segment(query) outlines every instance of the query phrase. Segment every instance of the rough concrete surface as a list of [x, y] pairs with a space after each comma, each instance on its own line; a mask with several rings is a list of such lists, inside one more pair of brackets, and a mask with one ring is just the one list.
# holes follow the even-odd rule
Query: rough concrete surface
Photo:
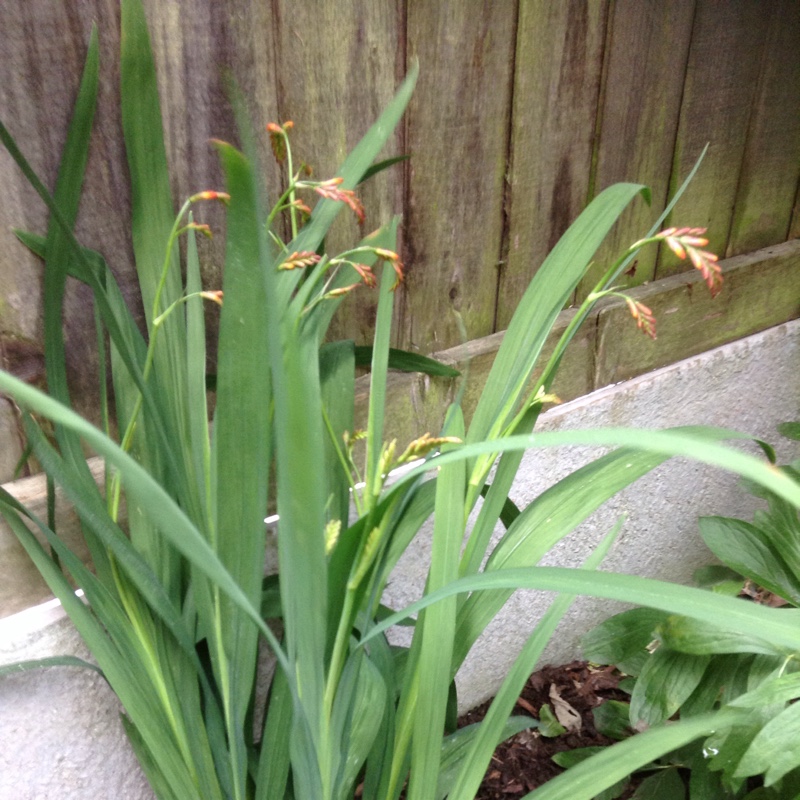
[[[742, 431], [777, 445], [779, 460], [787, 461], [798, 456], [797, 448], [776, 433], [776, 424], [800, 418], [800, 321], [793, 321], [615, 386], [608, 387], [543, 413], [538, 430], [572, 430], [606, 427], [663, 428], [682, 425], [710, 424]], [[659, 467], [608, 502], [547, 555], [541, 565], [579, 566], [624, 513], [626, 520], [618, 540], [602, 569], [689, 583], [694, 570], [712, 560], [698, 533], [697, 517], [714, 514], [749, 518], [758, 502], [739, 487], [737, 478], [714, 468], [677, 458]], [[460, 708], [467, 710], [493, 695], [547, 604], [547, 594], [530, 591], [517, 592], [476, 644], [458, 676]], [[567, 447], [530, 452], [524, 457], [511, 498], [522, 508], [543, 491], [604, 452], [596, 448]], [[580, 597], [571, 607], [540, 663], [562, 663], [579, 655], [579, 636], [622, 606], [609, 601]], [[419, 597], [426, 572], [429, 549], [423, 540], [419, 548], [408, 551], [390, 588], [389, 604], [398, 608]], [[754, 444], [741, 444], [752, 453], [760, 452]]]
[[[0, 678], [0, 798], [19, 800], [77, 800], [89, 797], [147, 800], [153, 797], [125, 741], [119, 719], [119, 706], [101, 679], [90, 670], [53, 668]], [[540, 429], [559, 430], [605, 426], [660, 427], [708, 423], [734, 428], [777, 444], [776, 423], [800, 418], [800, 321], [795, 321], [558, 407], [543, 415]], [[708, 513], [749, 517], [757, 503], [738, 487], [736, 478], [705, 466], [677, 460], [663, 465], [617, 496], [549, 554], [544, 563], [577, 566], [623, 513], [628, 516], [622, 533], [605, 565], [605, 569], [688, 582], [694, 569], [711, 560], [697, 533], [697, 517]], [[542, 594], [520, 591], [483, 636], [459, 676], [462, 707], [466, 708], [492, 695], [545, 606]], [[77, 635], [66, 620], [25, 612], [0, 621], [0, 663], [67, 653], [86, 655]], [[529, 453], [523, 461], [512, 499], [523, 506], [551, 485], [600, 453], [589, 448], [563, 448]], [[605, 601], [578, 599], [544, 657], [555, 663], [578, 655], [580, 635], [617, 607]], [[389, 601], [396, 606], [417, 598], [425, 578], [427, 548], [423, 533], [417, 549], [409, 553], [391, 584]], [[797, 456], [795, 447], [778, 448], [781, 461]]]

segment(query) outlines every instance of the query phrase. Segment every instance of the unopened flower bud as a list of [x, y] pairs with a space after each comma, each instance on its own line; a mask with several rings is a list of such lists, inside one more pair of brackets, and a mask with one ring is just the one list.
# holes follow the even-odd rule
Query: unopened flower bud
[[222, 307], [223, 303], [223, 290], [217, 290], [215, 291], [204, 291], [200, 292], [200, 296], [204, 299], [214, 302]]
[[192, 203], [205, 200], [219, 200], [227, 205], [230, 200], [230, 195], [227, 193], [210, 190], [206, 190], [195, 194], [189, 198], [189, 202]]

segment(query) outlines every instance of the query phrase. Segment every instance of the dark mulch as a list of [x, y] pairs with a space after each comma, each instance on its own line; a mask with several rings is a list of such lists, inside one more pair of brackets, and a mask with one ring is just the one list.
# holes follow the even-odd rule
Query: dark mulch
[[[612, 740], [598, 733], [593, 724], [592, 710], [606, 700], [613, 699], [627, 701], [630, 697], [617, 687], [623, 676], [612, 667], [594, 668], [586, 662], [575, 661], [565, 665], [544, 667], [529, 677], [513, 713], [531, 715], [538, 718], [542, 705], [548, 704], [553, 708], [552, 696], [554, 692], [580, 715], [580, 726], [575, 722], [575, 730], [553, 738], [542, 737], [536, 730], [524, 731], [501, 745], [496, 750], [476, 800], [514, 800], [540, 786], [563, 771], [551, 758], [555, 753], [582, 747], [614, 744]], [[462, 717], [458, 724], [465, 725], [480, 721], [488, 708], [488, 702]]]

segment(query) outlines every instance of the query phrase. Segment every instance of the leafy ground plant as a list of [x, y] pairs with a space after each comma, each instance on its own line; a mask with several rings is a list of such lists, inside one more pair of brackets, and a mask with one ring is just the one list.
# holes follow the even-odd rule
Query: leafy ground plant
[[[800, 689], [800, 664], [796, 650], [778, 645], [764, 637], [745, 634], [733, 628], [640, 607], [612, 617], [583, 638], [586, 656], [596, 661], [614, 663], [630, 678], [631, 703], [609, 702], [595, 710], [597, 728], [614, 738], [625, 738], [635, 731], [661, 726], [676, 715], [684, 720], [722, 707], [746, 711], [735, 724], [722, 727], [707, 738], [670, 753], [654, 763], [635, 797], [657, 797], [768, 800], [800, 796], [800, 743], [797, 724]], [[719, 595], [741, 595], [780, 609], [787, 618], [795, 620], [800, 599], [800, 522], [796, 506], [752, 483], [751, 491], [765, 502], [766, 509], [757, 511], [753, 522], [718, 516], [700, 518], [699, 529], [704, 542], [721, 563], [698, 570], [694, 577], [699, 585]], [[800, 425], [788, 422], [779, 429], [789, 438], [800, 439]], [[800, 461], [781, 468], [793, 480], [800, 483]], [[578, 761], [588, 754], [577, 751], [562, 756], [564, 766]], [[611, 799], [624, 790], [624, 781], [601, 796]]]
[[[609, 497], [672, 455], [681, 454], [733, 470], [797, 506], [800, 489], [788, 475], [719, 442], [742, 434], [706, 428], [656, 432], [617, 430], [531, 434], [567, 344], [599, 298], [620, 293], [616, 283], [641, 246], [664, 243], [701, 270], [715, 292], [722, 273], [698, 229], [656, 227], [620, 257], [579, 310], [537, 380], [531, 379], [548, 333], [613, 223], [644, 188], [634, 184], [612, 185], [591, 202], [545, 260], [519, 303], [470, 424], [454, 402], [437, 436], [424, 435], [404, 447], [384, 441], [384, 406], [393, 298], [404, 271], [394, 250], [395, 220], [339, 257], [326, 255], [322, 242], [342, 207], [361, 213], [355, 186], [367, 175], [410, 99], [417, 67], [332, 180], [312, 182], [293, 170], [288, 123], [269, 125], [274, 154], [287, 163], [288, 184], [269, 213], [243, 104], [234, 97], [244, 149], [216, 142], [226, 181], [225, 192], [198, 192], [175, 214], [169, 184], [152, 54], [141, 0], [123, 0], [120, 73], [123, 128], [131, 181], [133, 248], [146, 316], [147, 334], [140, 333], [102, 256], [82, 248], [73, 236], [99, 74], [94, 33], [55, 192], [50, 195], [2, 125], [0, 138], [51, 212], [47, 235], [19, 237], [45, 259], [47, 395], [0, 371], [0, 386], [24, 411], [28, 440], [48, 475], [70, 497], [80, 517], [95, 571], [86, 568], [52, 528], [2, 492], [0, 509], [72, 619], [124, 707], [125, 730], [159, 799], [251, 800], [376, 798], [473, 798], [496, 742], [536, 721], [508, 717], [515, 698], [573, 595], [581, 593], [636, 602], [713, 623], [722, 619], [779, 647], [800, 650], [800, 634], [784, 613], [693, 589], [594, 570], [613, 541], [614, 530], [580, 570], [534, 567], [543, 555]], [[561, 592], [528, 640], [481, 725], [456, 732], [454, 676], [475, 641], [516, 587]], [[68, 273], [92, 287], [101, 344], [108, 336], [118, 441], [71, 411], [61, 330], [63, 286]], [[719, 711], [625, 743], [622, 761], [600, 754], [535, 793], [535, 798], [589, 798], [640, 764], [719, 728]], [[353, 431], [354, 374], [359, 351], [352, 342], [325, 343], [327, 327], [343, 294], [374, 281], [378, 295], [367, 430]], [[508, 503], [508, 492], [526, 448], [590, 443], [617, 448], [558, 483], [521, 511]], [[434, 541], [424, 598], [396, 614], [380, 606], [383, 590], [398, 559], [432, 515]], [[201, 287], [192, 207], [204, 199], [228, 203], [223, 289]], [[208, 426], [203, 301], [221, 302], [213, 427]], [[271, 507], [279, 514], [278, 555], [280, 579], [264, 578], [265, 515]], [[260, 636], [269, 644], [277, 665], [267, 702], [255, 693]], [[87, 473], [83, 445], [103, 456], [109, 472], [102, 492]], [[385, 632], [402, 621], [414, 625], [410, 648], [391, 647]], [[627, 299], [639, 327], [655, 336], [651, 310]], [[182, 279], [176, 239], [186, 235], [186, 279]], [[396, 465], [413, 465], [391, 485], [385, 478]], [[53, 423], [54, 442], [44, 435], [35, 419]], [[498, 522], [507, 529], [496, 545], [491, 538]], [[72, 581], [84, 590], [87, 605], [76, 597]], [[127, 507], [126, 531], [121, 526], [122, 499]], [[39, 529], [48, 550], [28, 530]], [[280, 620], [280, 638], [268, 623]]]

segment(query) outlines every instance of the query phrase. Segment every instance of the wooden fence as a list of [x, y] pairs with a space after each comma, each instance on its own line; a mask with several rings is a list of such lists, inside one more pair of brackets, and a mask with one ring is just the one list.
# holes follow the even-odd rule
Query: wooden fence
[[[708, 142], [708, 156], [671, 220], [677, 225], [708, 226], [711, 248], [726, 258], [800, 237], [800, 4], [795, 0], [485, 0], [386, 0], [360, 3], [328, 0], [145, 0], [157, 63], [175, 199], [222, 183], [209, 137], [236, 139], [221, 75], [229, 69], [249, 97], [256, 122], [294, 120], [296, 152], [322, 175], [331, 175], [391, 96], [412, 58], [422, 69], [415, 98], [384, 155], [411, 154], [411, 160], [377, 177], [363, 191], [368, 231], [398, 212], [403, 214], [401, 250], [409, 273], [398, 297], [395, 342], [423, 352], [439, 351], [462, 342], [450, 308], [460, 311], [471, 341], [505, 329], [517, 299], [548, 251], [590, 198], [610, 183], [630, 179], [653, 187], [652, 208], [640, 202], [626, 214], [597, 260], [641, 237]], [[0, 114], [41, 176], [52, 187], [92, 23], [98, 23], [101, 45], [101, 91], [78, 232], [84, 244], [103, 251], [132, 303], [136, 303], [129, 236], [127, 181], [117, 100], [119, 15], [117, 0], [29, 0], [0, 7]], [[0, 360], [32, 381], [41, 379], [41, 269], [14, 238], [11, 228], [44, 231], [45, 211], [4, 152], [0, 156]], [[80, 408], [91, 414], [94, 335], [85, 291], [72, 285], [67, 295], [67, 341]], [[335, 324], [335, 335], [366, 340], [374, 314], [374, 299], [362, 292]], [[686, 269], [667, 253], [652, 250], [640, 256], [634, 282], [656, 281]], [[218, 286], [224, 236], [203, 249], [205, 278]], [[330, 245], [350, 245], [360, 233], [354, 221], [342, 219]], [[16, 437], [13, 419], [0, 413], [0, 447]], [[800, 272], [783, 270], [781, 279], [800, 297]], [[279, 180], [264, 137], [264, 162], [272, 188]], [[222, 227], [220, 212], [207, 211], [212, 227]]]

